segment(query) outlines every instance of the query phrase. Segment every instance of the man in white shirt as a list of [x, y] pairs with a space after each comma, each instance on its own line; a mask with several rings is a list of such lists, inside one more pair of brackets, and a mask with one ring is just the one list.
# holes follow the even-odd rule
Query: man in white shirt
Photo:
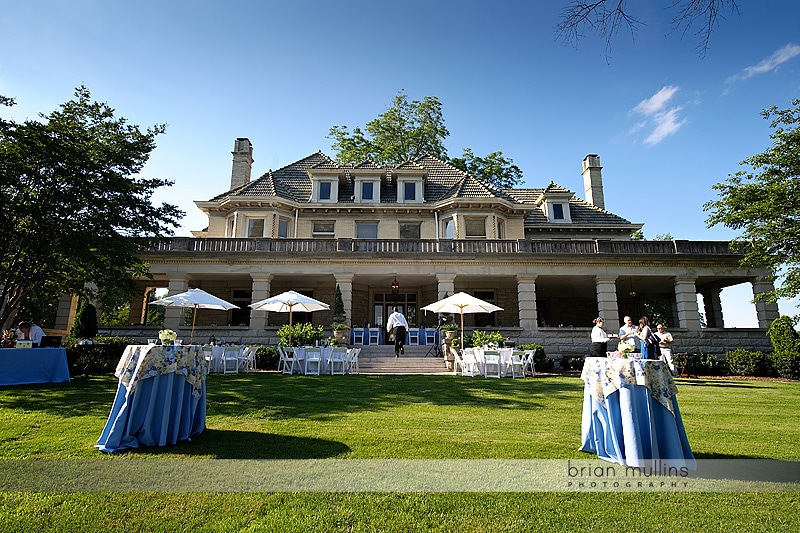
[[398, 311], [397, 307], [393, 307], [393, 312], [389, 317], [387, 323], [387, 332], [394, 333], [395, 349], [395, 357], [397, 358], [402, 353], [404, 353], [404, 344], [406, 333], [409, 327], [406, 318]]
[[38, 326], [27, 321], [19, 322], [18, 328], [20, 332], [17, 339], [24, 340], [29, 340], [33, 341], [33, 346], [38, 347], [45, 334], [41, 327]]
[[628, 344], [633, 346], [635, 350], [636, 329], [633, 325], [633, 322], [630, 316], [624, 316], [624, 325], [620, 328], [619, 333], [619, 342]]

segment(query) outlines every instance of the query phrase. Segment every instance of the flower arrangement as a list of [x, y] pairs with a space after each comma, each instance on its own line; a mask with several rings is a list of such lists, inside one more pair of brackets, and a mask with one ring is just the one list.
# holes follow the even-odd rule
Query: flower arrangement
[[159, 332], [159, 337], [162, 342], [162, 344], [167, 345], [172, 345], [177, 338], [177, 333], [172, 330], [168, 329], [164, 329]]
[[617, 348], [617, 351], [614, 352], [613, 357], [618, 358], [627, 358], [629, 354], [635, 350], [635, 346], [631, 344], [620, 342]]
[[16, 341], [17, 335], [16, 330], [12, 329], [7, 330], [2, 330], [2, 347], [7, 347], [9, 348], [14, 347]]

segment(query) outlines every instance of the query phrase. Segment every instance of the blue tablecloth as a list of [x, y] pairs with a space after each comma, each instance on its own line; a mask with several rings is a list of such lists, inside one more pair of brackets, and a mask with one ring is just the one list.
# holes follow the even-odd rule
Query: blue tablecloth
[[676, 397], [677, 389], [668, 367], [660, 361], [605, 358], [586, 358], [582, 375], [585, 384], [582, 423], [582, 444], [579, 450], [590, 453], [596, 453], [599, 458], [623, 465], [636, 467], [669, 466], [696, 468], [696, 463], [685, 432]]
[[65, 348], [9, 348], [0, 350], [0, 386], [9, 385], [47, 383], [63, 383], [70, 382], [70, 377]]
[[109, 417], [96, 446], [99, 450], [111, 453], [140, 446], [162, 446], [188, 440], [193, 436], [199, 435], [205, 428], [206, 412], [205, 361], [202, 351], [199, 346], [128, 346], [119, 363], [115, 374], [120, 380]]

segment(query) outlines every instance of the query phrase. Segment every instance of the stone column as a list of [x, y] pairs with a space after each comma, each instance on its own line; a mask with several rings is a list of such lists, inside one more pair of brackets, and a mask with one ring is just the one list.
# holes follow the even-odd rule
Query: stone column
[[620, 321], [616, 291], [616, 284], [617, 276], [596, 276], [596, 290], [598, 309], [598, 316], [603, 318], [606, 323], [615, 325], [612, 331]]
[[[760, 328], [768, 328], [771, 321], [780, 316], [777, 303], [770, 303], [760, 300], [755, 303], [758, 322]], [[751, 282], [754, 298], [758, 295], [762, 293], [774, 290], [774, 285], [771, 281], [764, 278], [757, 278]]]
[[706, 326], [710, 328], [723, 328], [724, 324], [721, 300], [721, 289], [717, 288], [704, 291], [701, 293], [703, 297], [705, 312]]
[[517, 275], [517, 283], [519, 315], [519, 323], [521, 328], [525, 331], [534, 331], [538, 330], [538, 326], [536, 302], [536, 286], [535, 282], [538, 276], [536, 275]]
[[446, 294], [451, 297], [455, 292], [454, 281], [456, 276], [453, 274], [437, 274], [438, 290], [438, 299], [444, 299]]
[[[177, 331], [183, 323], [183, 319], [185, 308], [167, 306], [165, 309], [164, 328]], [[170, 277], [168, 285], [168, 296], [181, 293], [188, 290], [188, 280], [184, 274], [178, 277]]]
[[335, 282], [339, 287], [341, 292], [345, 315], [347, 317], [346, 322], [348, 325], [352, 325], [352, 294], [354, 274], [350, 273], [345, 274], [334, 274]]
[[[251, 304], [267, 298], [270, 296], [271, 282], [273, 278], [273, 274], [251, 274], [252, 283], [251, 288], [252, 293]], [[250, 315], [250, 329], [260, 331], [265, 329], [267, 325], [268, 311], [251, 310]]]
[[697, 331], [701, 330], [697, 300], [697, 295], [695, 281], [696, 277], [676, 277], [674, 283], [677, 308], [678, 312], [679, 326], [688, 330]]

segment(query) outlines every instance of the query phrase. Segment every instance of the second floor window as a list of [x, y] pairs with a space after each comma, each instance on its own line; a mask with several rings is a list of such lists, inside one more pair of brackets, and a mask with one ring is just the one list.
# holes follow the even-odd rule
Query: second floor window
[[401, 223], [399, 226], [399, 235], [400, 239], [404, 239], [419, 240], [421, 237], [420, 223]]
[[356, 225], [356, 238], [363, 239], [378, 239], [378, 222], [357, 222]]
[[486, 222], [484, 218], [465, 218], [465, 233], [467, 238], [475, 238], [486, 237]]
[[329, 222], [325, 221], [323, 222], [314, 222], [312, 226], [312, 236], [319, 238], [334, 238], [334, 222]]
[[253, 238], [259, 238], [264, 236], [264, 219], [248, 219], [248, 237]]
[[451, 218], [444, 222], [444, 230], [443, 239], [454, 239], [454, 229], [455, 227], [454, 220]]
[[288, 238], [288, 233], [289, 221], [282, 218], [278, 220], [278, 229], [277, 234], [278, 238]]

